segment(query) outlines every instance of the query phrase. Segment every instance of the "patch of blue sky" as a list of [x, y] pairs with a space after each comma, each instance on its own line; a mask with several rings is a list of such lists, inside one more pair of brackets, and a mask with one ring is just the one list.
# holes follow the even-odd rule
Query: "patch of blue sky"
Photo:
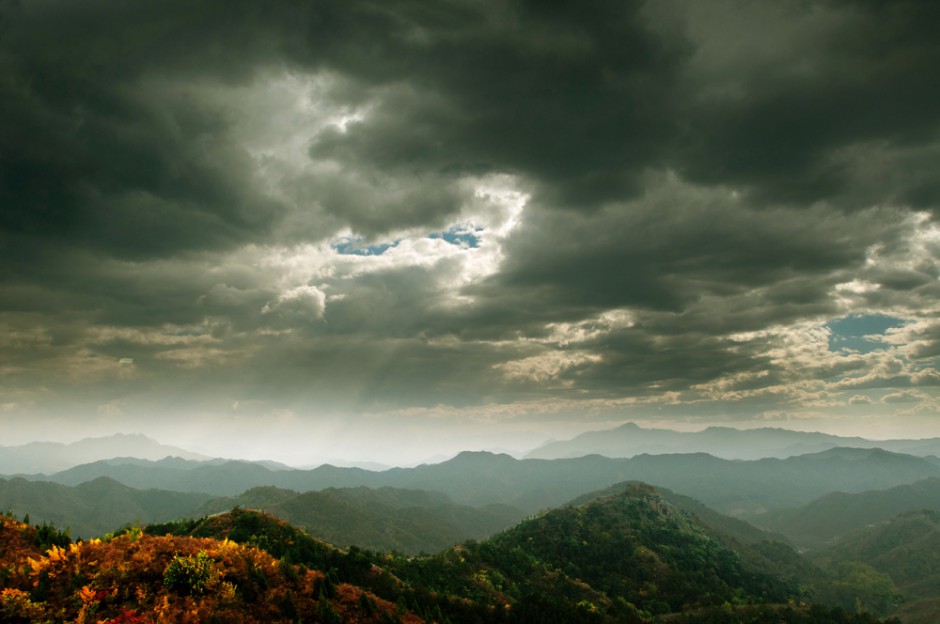
[[905, 326], [905, 321], [888, 315], [878, 314], [853, 314], [830, 321], [826, 326], [830, 331], [829, 346], [830, 351], [845, 351], [863, 353], [886, 349], [888, 345], [880, 341], [875, 337], [885, 335], [889, 329]]
[[374, 256], [382, 255], [385, 251], [398, 245], [400, 241], [397, 240], [389, 242], [368, 244], [365, 245], [362, 238], [345, 238], [333, 243], [330, 246], [340, 254], [345, 255]]
[[479, 247], [480, 241], [479, 233], [483, 231], [483, 227], [476, 227], [464, 224], [462, 225], [454, 226], [442, 232], [436, 232], [429, 234], [428, 238], [435, 239], [441, 239], [451, 244], [464, 248], [474, 248]]

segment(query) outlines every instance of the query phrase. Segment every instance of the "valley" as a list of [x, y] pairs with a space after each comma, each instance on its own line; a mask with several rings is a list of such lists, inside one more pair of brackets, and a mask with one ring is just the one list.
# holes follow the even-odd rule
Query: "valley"
[[[0, 476], [0, 507], [21, 531], [61, 536], [63, 543], [123, 545], [128, 535], [237, 541], [290, 565], [300, 565], [394, 606], [386, 616], [444, 622], [507, 621], [688, 622], [757, 622], [770, 614], [781, 621], [866, 622], [893, 616], [911, 624], [930, 622], [940, 602], [931, 574], [940, 574], [935, 558], [940, 494], [940, 465], [929, 458], [872, 448], [834, 448], [782, 458], [724, 459], [703, 452], [607, 457], [597, 454], [561, 459], [517, 459], [504, 454], [465, 452], [441, 463], [376, 471], [328, 466], [300, 470], [278, 463], [170, 456], [158, 459], [117, 456], [71, 466], [55, 473]], [[120, 596], [118, 589], [100, 607], [130, 609], [139, 616], [152, 604]], [[332, 608], [346, 622], [353, 612], [334, 604]], [[217, 568], [225, 557], [215, 554]]]

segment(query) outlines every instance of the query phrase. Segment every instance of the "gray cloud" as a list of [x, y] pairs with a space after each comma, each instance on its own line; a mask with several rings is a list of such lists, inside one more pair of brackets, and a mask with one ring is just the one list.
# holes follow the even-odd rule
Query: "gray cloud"
[[[544, 405], [639, 405], [738, 418], [862, 403], [854, 389], [871, 388], [871, 410], [895, 400], [891, 389], [915, 386], [929, 398], [936, 388], [940, 229], [937, 225], [940, 87], [932, 72], [940, 63], [934, 2], [786, 2], [592, 2], [563, 7], [536, 3], [300, 2], [261, 7], [245, 2], [47, 2], [0, 4], [0, 323], [9, 338], [0, 343], [0, 387], [16, 415], [81, 403], [88, 412], [131, 415], [166, 409], [212, 415], [231, 403], [317, 416], [317, 410], [455, 410]], [[826, 322], [852, 313], [900, 319], [872, 354], [830, 350]]]
[[[923, 72], [940, 58], [940, 48], [927, 25], [938, 16], [935, 4], [915, 1], [888, 4], [868, 2], [816, 2], [808, 12], [795, 3], [734, 5], [761, 28], [742, 36], [743, 43], [731, 57], [708, 53], [710, 40], [701, 41], [703, 73], [692, 78], [699, 92], [690, 99], [689, 120], [693, 128], [681, 171], [696, 181], [742, 185], [756, 197], [800, 203], [826, 200], [850, 209], [881, 203], [899, 203], [931, 209], [937, 202], [936, 186], [928, 172], [936, 165], [936, 107], [940, 94], [936, 81], [924, 80]], [[705, 30], [698, 36], [712, 38], [718, 33]], [[910, 168], [897, 167], [904, 160]]]

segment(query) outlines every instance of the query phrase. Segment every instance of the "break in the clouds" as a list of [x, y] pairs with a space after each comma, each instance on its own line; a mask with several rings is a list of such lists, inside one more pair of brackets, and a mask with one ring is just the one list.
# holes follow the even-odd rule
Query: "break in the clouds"
[[283, 432], [400, 431], [540, 430], [627, 419], [701, 423], [803, 421], [835, 429], [939, 433], [940, 279], [940, 182], [940, 42], [934, 32], [940, 9], [934, 1], [525, 2], [155, 2], [7, 0], [0, 3], [0, 381], [3, 429], [27, 438], [48, 424], [66, 430], [153, 430], [154, 419], [199, 431]]

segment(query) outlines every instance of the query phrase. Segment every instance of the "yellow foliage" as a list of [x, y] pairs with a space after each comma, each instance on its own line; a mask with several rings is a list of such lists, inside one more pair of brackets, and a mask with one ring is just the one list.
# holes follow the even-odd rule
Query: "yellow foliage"
[[79, 597], [83, 603], [87, 603], [93, 601], [95, 598], [96, 592], [90, 588], [86, 585], [81, 588], [79, 592]]
[[55, 545], [51, 545], [53, 546], [47, 551], [47, 558], [52, 562], [61, 562], [67, 560], [68, 554], [65, 549]]
[[[315, 579], [323, 577], [323, 572], [311, 569], [289, 571], [281, 561], [261, 549], [226, 540], [165, 536], [119, 536], [108, 542], [92, 540], [63, 547], [54, 546], [44, 553], [30, 543], [28, 536], [9, 535], [19, 524], [0, 525], [0, 568], [12, 569], [7, 588], [0, 591], [0, 622], [70, 622], [74, 624], [118, 621], [182, 623], [204, 623], [212, 616], [231, 623], [287, 622], [284, 604], [291, 604], [290, 622], [299, 617], [312, 622], [318, 607], [318, 595], [314, 595]], [[198, 559], [200, 555], [211, 563], [204, 591], [197, 596], [182, 595], [164, 582], [167, 569], [175, 558]], [[361, 591], [342, 584], [331, 600], [332, 608], [349, 622], [371, 622], [379, 617], [373, 611], [363, 620], [358, 604]], [[31, 602], [29, 590], [43, 582], [43, 602]], [[375, 603], [381, 612], [392, 613], [395, 607], [375, 597]], [[421, 620], [410, 615], [402, 621], [417, 622]]]
[[45, 566], [47, 561], [42, 558], [36, 560], [31, 557], [27, 557], [27, 564], [30, 566], [32, 575], [38, 575]]

